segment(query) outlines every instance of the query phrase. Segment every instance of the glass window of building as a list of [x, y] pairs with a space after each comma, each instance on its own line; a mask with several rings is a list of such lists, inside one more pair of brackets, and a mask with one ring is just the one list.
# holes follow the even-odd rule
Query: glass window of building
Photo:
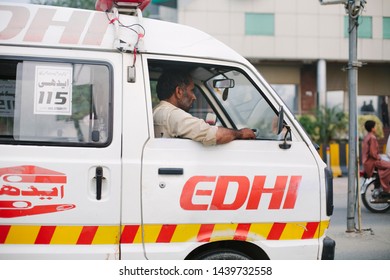
[[383, 39], [390, 39], [390, 17], [384, 17], [383, 20]]
[[248, 35], [270, 36], [273, 36], [275, 32], [275, 27], [274, 14], [254, 13], [246, 13], [245, 16], [245, 34]]
[[[358, 38], [363, 38], [370, 39], [374, 36], [372, 36], [373, 31], [372, 24], [372, 17], [370, 16], [360, 16], [359, 19], [358, 34]], [[344, 16], [344, 37], [349, 37], [349, 20], [348, 16]]]

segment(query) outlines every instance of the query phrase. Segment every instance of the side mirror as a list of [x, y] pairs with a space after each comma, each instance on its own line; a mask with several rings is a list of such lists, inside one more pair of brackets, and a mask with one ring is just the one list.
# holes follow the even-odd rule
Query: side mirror
[[284, 125], [284, 112], [283, 105], [280, 109], [278, 118], [277, 129], [277, 134], [280, 134], [282, 132]]
[[287, 129], [286, 133], [284, 137], [283, 143], [279, 144], [279, 147], [282, 149], [286, 149], [284, 150], [291, 148], [291, 144], [289, 144], [287, 143], [287, 139], [288, 135], [291, 135], [291, 130], [290, 126], [285, 126], [286, 130]]
[[287, 130], [284, 136], [284, 138], [283, 143], [279, 144], [279, 147], [282, 149], [286, 149], [284, 150], [291, 148], [291, 144], [289, 144], [287, 143], [287, 139], [288, 135], [291, 135], [291, 130], [289, 126], [285, 125], [284, 124], [284, 111], [283, 107], [281, 107], [279, 112], [278, 123], [278, 134], [280, 134], [282, 132], [283, 128], [286, 128]]

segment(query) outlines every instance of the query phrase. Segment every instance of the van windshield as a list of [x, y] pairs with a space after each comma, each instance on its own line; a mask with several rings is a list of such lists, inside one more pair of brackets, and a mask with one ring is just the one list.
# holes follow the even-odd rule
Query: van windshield
[[[246, 76], [236, 70], [232, 70], [216, 76], [206, 82], [208, 88], [214, 97], [230, 118], [238, 130], [239, 129], [245, 127], [249, 127], [257, 130], [258, 138], [271, 139], [277, 139], [276, 130], [277, 120], [278, 116], [260, 92]], [[228, 86], [226, 81], [231, 81]]]

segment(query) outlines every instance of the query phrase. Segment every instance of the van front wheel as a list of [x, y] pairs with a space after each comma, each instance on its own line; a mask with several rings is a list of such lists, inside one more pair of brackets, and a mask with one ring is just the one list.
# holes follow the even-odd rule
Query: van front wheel
[[220, 249], [216, 250], [212, 250], [204, 252], [195, 257], [196, 260], [251, 260], [251, 258], [245, 254], [235, 250], [229, 249]]

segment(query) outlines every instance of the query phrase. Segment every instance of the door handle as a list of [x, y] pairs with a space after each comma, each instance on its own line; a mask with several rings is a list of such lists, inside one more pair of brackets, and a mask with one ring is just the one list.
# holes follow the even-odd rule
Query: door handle
[[183, 175], [184, 173], [184, 169], [182, 168], [159, 168], [158, 170], [158, 174], [161, 175]]
[[102, 186], [102, 180], [104, 179], [103, 174], [103, 168], [99, 166], [97, 166], [95, 171], [96, 187], [96, 198], [97, 200], [101, 200]]

